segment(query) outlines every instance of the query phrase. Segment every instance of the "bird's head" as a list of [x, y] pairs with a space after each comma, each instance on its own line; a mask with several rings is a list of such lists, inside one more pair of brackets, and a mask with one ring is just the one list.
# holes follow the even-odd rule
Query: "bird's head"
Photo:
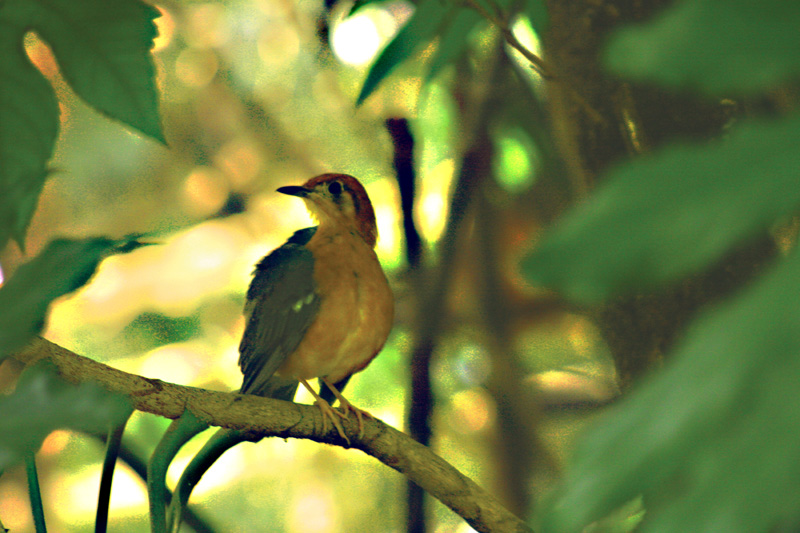
[[277, 192], [302, 198], [305, 202], [310, 213], [319, 223], [322, 229], [337, 225], [355, 228], [367, 244], [374, 248], [377, 240], [377, 231], [376, 220], [373, 208], [365, 189], [357, 179], [352, 176], [341, 174], [323, 174], [310, 179], [303, 186], [287, 186], [279, 188]]

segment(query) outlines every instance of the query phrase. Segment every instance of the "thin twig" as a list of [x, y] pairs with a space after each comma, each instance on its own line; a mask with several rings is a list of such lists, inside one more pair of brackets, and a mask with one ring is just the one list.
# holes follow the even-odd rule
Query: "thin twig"
[[[552, 71], [543, 59], [531, 51], [521, 43], [511, 29], [506, 20], [488, 11], [476, 0], [466, 0], [467, 4], [474, 9], [482, 16], [496, 27], [500, 31], [508, 45], [518, 51], [531, 64], [531, 68], [536, 72], [545, 80], [557, 83], [561, 83], [560, 79], [554, 75]], [[576, 102], [594, 122], [599, 123], [605, 122], [602, 116], [595, 110], [578, 91], [573, 88], [562, 83], [565, 89]]]
[[482, 16], [500, 30], [504, 38], [509, 45], [516, 50], [531, 63], [532, 68], [544, 79], [552, 79], [553, 77], [543, 59], [535, 54], [523, 45], [517, 38], [509, 26], [507, 21], [488, 11], [476, 0], [466, 0], [469, 6], [476, 10]]

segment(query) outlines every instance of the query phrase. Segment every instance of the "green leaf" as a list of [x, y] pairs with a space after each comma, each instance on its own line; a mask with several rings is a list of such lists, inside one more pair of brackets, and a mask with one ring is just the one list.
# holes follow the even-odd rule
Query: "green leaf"
[[611, 41], [606, 54], [607, 64], [618, 73], [643, 81], [652, 81], [675, 87], [698, 88], [708, 93], [718, 94], [727, 92], [750, 93], [761, 91], [797, 76], [800, 72], [800, 2], [784, 0], [690, 0], [676, 3], [660, 16], [647, 23], [621, 29]]
[[4, 248], [10, 238], [14, 238], [23, 250], [25, 234], [38, 201], [47, 173], [46, 164], [52, 155], [58, 131], [58, 106], [52, 89], [40, 72], [30, 63], [23, 49], [24, 27], [2, 19], [7, 5], [0, 3], [0, 249]]
[[360, 105], [374, 91], [377, 86], [393, 69], [412, 55], [421, 45], [429, 43], [436, 35], [449, 9], [443, 0], [422, 0], [416, 8], [412, 16], [389, 44], [385, 47], [371, 67], [355, 105]]
[[18, 268], [16, 272], [0, 289], [0, 361], [15, 351], [25, 346], [31, 338], [40, 332], [44, 325], [47, 311], [52, 300], [75, 290], [88, 282], [102, 259], [114, 253], [126, 252], [143, 245], [134, 236], [119, 240], [113, 240], [105, 238], [94, 238], [81, 240], [59, 239], [53, 241], [34, 259]]
[[467, 47], [470, 32], [482, 19], [481, 15], [472, 9], [462, 8], [456, 10], [441, 37], [435, 54], [431, 62], [425, 78], [426, 82], [434, 79], [443, 68], [458, 59]]
[[24, 52], [23, 39], [27, 31], [34, 30], [51, 45], [64, 76], [79, 95], [98, 110], [164, 142], [159, 120], [152, 59], [149, 51], [156, 33], [153, 19], [158, 16], [158, 10], [137, 0], [116, 0], [109, 3], [98, 0], [6, 0], [0, 3], [0, 250], [13, 237], [24, 250], [24, 237], [47, 175], [47, 163], [52, 155], [58, 131], [58, 106], [52, 89], [47, 81], [32, 65]]
[[642, 493], [647, 511], [639, 532], [693, 531], [724, 531], [728, 533], [769, 531], [785, 519], [796, 519], [800, 510], [800, 408], [800, 299], [800, 255], [797, 250], [734, 300], [701, 316], [662, 372], [640, 384], [639, 388], [600, 420], [578, 445], [572, 466], [547, 505], [545, 531], [577, 531]]
[[51, 46], [64, 77], [79, 96], [97, 110], [165, 143], [158, 113], [158, 101], [154, 78], [155, 72], [150, 51], [157, 31], [153, 20], [160, 15], [157, 9], [138, 0], [116, 0], [109, 2], [98, 0], [6, 0], [2, 9], [12, 18], [32, 29]]
[[372, 4], [383, 2], [385, 0], [355, 0], [350, 10], [347, 15], [349, 17], [353, 15], [360, 10], [365, 7]]
[[675, 145], [653, 155], [632, 161], [617, 168], [586, 203], [575, 208], [562, 218], [530, 256], [523, 260], [523, 271], [532, 282], [552, 287], [577, 300], [596, 301], [634, 288], [640, 289], [678, 278], [714, 262], [739, 242], [770, 226], [775, 220], [796, 210], [800, 204], [797, 170], [800, 166], [800, 115], [779, 121], [744, 123], [725, 140], [711, 145]]
[[59, 378], [55, 369], [51, 363], [41, 363], [23, 372], [13, 394], [0, 399], [0, 470], [11, 466], [39, 449], [44, 438], [55, 429], [67, 428], [90, 432], [105, 432], [110, 424], [119, 422], [130, 412], [131, 406], [126, 397], [108, 392], [93, 384], [85, 383], [78, 386], [72, 385]]
[[541, 39], [544, 34], [547, 30], [549, 26], [549, 15], [544, 0], [527, 0], [524, 5], [524, 12], [530, 20], [531, 25], [539, 38]]

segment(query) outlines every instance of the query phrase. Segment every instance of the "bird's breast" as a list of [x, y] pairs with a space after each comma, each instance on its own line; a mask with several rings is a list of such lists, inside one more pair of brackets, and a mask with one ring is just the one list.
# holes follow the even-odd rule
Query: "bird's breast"
[[301, 343], [295, 351], [278, 370], [278, 374], [297, 379], [310, 379], [324, 376], [334, 383], [364, 368], [382, 348], [392, 327], [394, 312], [393, 297], [385, 275], [373, 250], [358, 236], [350, 233], [330, 234], [319, 231], [306, 246], [314, 255], [314, 276], [320, 301], [318, 314]]

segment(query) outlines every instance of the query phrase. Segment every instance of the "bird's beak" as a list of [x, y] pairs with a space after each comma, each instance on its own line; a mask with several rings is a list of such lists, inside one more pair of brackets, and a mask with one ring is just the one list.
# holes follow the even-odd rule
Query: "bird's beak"
[[288, 195], [304, 198], [308, 196], [312, 192], [310, 189], [300, 186], [285, 186], [277, 189], [277, 192]]

